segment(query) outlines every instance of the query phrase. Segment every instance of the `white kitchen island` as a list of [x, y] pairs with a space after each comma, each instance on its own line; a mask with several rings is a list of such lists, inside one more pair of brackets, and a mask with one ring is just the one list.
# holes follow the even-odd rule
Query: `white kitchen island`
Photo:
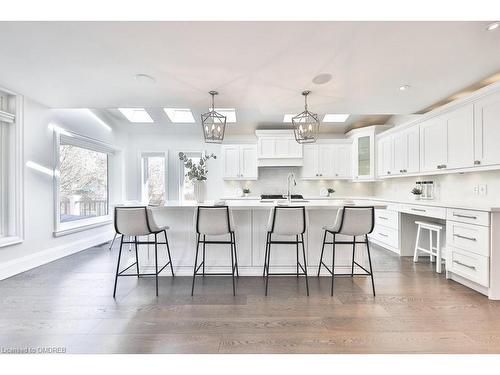
[[[262, 202], [257, 199], [239, 199], [237, 200], [226, 200], [225, 204], [230, 207], [234, 218], [239, 269], [240, 275], [262, 275], [266, 240], [266, 227], [270, 211], [277, 202], [273, 201]], [[194, 263], [196, 240], [194, 224], [194, 214], [198, 204], [191, 202], [167, 201], [164, 206], [155, 208], [159, 221], [170, 227], [168, 233], [171, 252], [175, 271], [179, 275], [192, 275]], [[355, 200], [351, 201], [337, 200], [314, 200], [292, 201], [292, 206], [305, 206], [308, 218], [307, 230], [304, 236], [308, 270], [311, 275], [316, 275], [320, 256], [323, 234], [322, 226], [334, 223], [338, 209], [344, 206], [374, 206], [381, 209], [386, 207], [385, 203], [366, 200]], [[296, 262], [296, 253], [294, 245], [273, 245], [271, 256], [271, 266], [276, 268], [272, 272], [295, 272]], [[206, 272], [224, 272], [230, 264], [230, 250], [228, 246], [220, 245], [207, 245], [206, 263], [208, 268]], [[345, 272], [344, 267], [350, 271], [352, 251], [351, 245], [337, 245], [336, 260], [339, 272]], [[358, 263], [365, 264], [366, 252], [363, 245], [356, 245], [359, 249], [356, 256]], [[326, 264], [331, 263], [331, 244], [325, 251]], [[201, 205], [214, 205], [213, 201]]]

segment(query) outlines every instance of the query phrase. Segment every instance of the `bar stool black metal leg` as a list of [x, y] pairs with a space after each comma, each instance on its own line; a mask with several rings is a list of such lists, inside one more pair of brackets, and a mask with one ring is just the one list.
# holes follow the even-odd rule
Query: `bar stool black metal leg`
[[135, 236], [134, 239], [135, 251], [136, 259], [136, 263], [137, 277], [140, 277], [139, 267], [138, 250], [137, 240], [137, 236]]
[[265, 292], [265, 296], [267, 296], [268, 290], [269, 272], [270, 257], [271, 247], [271, 234], [269, 234], [267, 255], [266, 264], [266, 283]]
[[[309, 289], [308, 282], [307, 267], [306, 256], [304, 242], [304, 238], [302, 233], [301, 235], [301, 239], [303, 256], [304, 266], [304, 270], [306, 285], [307, 296], [309, 296]], [[297, 239], [298, 241], [298, 237], [297, 235]], [[298, 248], [298, 245], [297, 246]]]
[[205, 256], [206, 242], [206, 237], [207, 236], [203, 235], [203, 245], [202, 262], [202, 272], [204, 278], [205, 276]]
[[123, 236], [122, 236], [120, 241], [120, 245], [118, 259], [116, 271], [114, 287], [113, 296], [114, 299], [116, 294], [117, 283], [119, 271], [121, 256], [122, 249], [123, 245]]
[[300, 236], [296, 235], [296, 242], [297, 240], [296, 247], [296, 276], [298, 279], [299, 275], [299, 237]]
[[230, 248], [231, 256], [231, 271], [233, 291], [233, 296], [235, 296], [235, 263], [234, 261], [233, 248], [231, 243], [231, 250]]
[[267, 276], [266, 275], [267, 259], [268, 254], [269, 238], [270, 235], [268, 231], [266, 238], [266, 246], [265, 251], [264, 264], [263, 277]]
[[374, 282], [373, 272], [371, 259], [369, 245], [368, 237], [369, 236], [365, 235], [365, 239], [367, 248], [368, 257], [370, 269], [370, 273], [372, 284], [373, 295], [374, 297], [376, 296]]
[[334, 282], [335, 264], [335, 246], [336, 238], [335, 234], [333, 234], [332, 249], [332, 269], [331, 290], [331, 296], [333, 296]]
[[354, 275], [354, 268], [355, 256], [356, 236], [353, 236], [353, 241], [352, 258], [351, 275], [352, 278]]
[[322, 265], [322, 262], [324, 250], [326, 240], [327, 232], [325, 229], [324, 236], [322, 246], [321, 254], [320, 258], [320, 262], [319, 264], [317, 276], [318, 276], [319, 278], [321, 269]]
[[166, 230], [164, 230], [164, 233], [167, 250], [168, 258], [168, 260], [170, 264], [171, 272], [173, 277], [175, 276], [173, 268], [173, 265], [170, 251], [169, 246], [169, 244]]
[[197, 238], [196, 251], [194, 269], [193, 276], [192, 287], [191, 296], [193, 296], [194, 292], [195, 279], [196, 275], [197, 267], [197, 262], [199, 249], [200, 239], [200, 234], [198, 234]]
[[232, 240], [232, 244], [234, 247], [235, 264], [236, 272], [237, 277], [239, 277], [238, 260], [237, 255], [236, 242], [235, 238], [235, 234], [233, 231], [231, 234]]
[[158, 296], [158, 262], [157, 247], [158, 249], [157, 233], [154, 234], [155, 240], [155, 245], [154, 243], [155, 249], [155, 276], [156, 292], [156, 296]]

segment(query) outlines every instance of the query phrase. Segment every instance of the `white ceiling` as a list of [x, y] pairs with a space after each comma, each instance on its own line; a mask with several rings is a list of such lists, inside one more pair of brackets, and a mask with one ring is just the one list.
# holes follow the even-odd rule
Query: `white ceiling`
[[[24, 94], [48, 106], [58, 108], [86, 107], [91, 108], [144, 107], [157, 109], [167, 106], [192, 108], [196, 119], [209, 107], [209, 90], [216, 89], [221, 93], [216, 99], [216, 107], [237, 107], [238, 122], [233, 129], [251, 129], [264, 124], [281, 123], [284, 113], [300, 112], [303, 106], [302, 89], [312, 90], [309, 100], [310, 110], [318, 113], [387, 114], [406, 114], [415, 112], [483, 78], [500, 70], [500, 31], [485, 32], [486, 22], [102, 22], [0, 22], [0, 85]], [[313, 77], [321, 73], [332, 73], [332, 81], [323, 85], [312, 84]], [[140, 83], [133, 78], [138, 72], [155, 76], [156, 84]], [[335, 131], [342, 131], [345, 125], [324, 125]], [[401, 93], [397, 88], [404, 84], [412, 85], [410, 90]], [[122, 120], [110, 111], [110, 118]], [[169, 123], [165, 117], [160, 122]]]

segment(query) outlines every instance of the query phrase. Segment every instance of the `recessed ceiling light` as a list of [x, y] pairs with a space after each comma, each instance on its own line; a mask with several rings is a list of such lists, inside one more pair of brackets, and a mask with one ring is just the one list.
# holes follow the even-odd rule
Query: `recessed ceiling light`
[[141, 74], [143, 73], [134, 75], [135, 80], [139, 82], [144, 83], [152, 84], [156, 83], [156, 79], [153, 77], [147, 74]]
[[332, 80], [332, 75], [329, 73], [323, 73], [318, 75], [313, 78], [312, 82], [316, 84], [323, 84], [327, 83]]
[[[236, 123], [236, 115], [235, 108], [215, 108], [214, 110], [220, 114], [226, 117], [226, 123]], [[211, 110], [211, 108], [208, 109]]]
[[118, 109], [130, 122], [135, 123], [151, 123], [155, 122], [153, 120], [147, 111], [143, 108], [118, 108]]
[[332, 123], [340, 123], [345, 122], [350, 115], [348, 114], [325, 114], [324, 119], [323, 117], [323, 122]]
[[488, 31], [492, 31], [496, 29], [500, 26], [500, 22], [499, 21], [495, 21], [497, 22], [494, 22], [488, 25], [486, 29]]
[[399, 90], [402, 91], [408, 91], [406, 90], [410, 89], [410, 85], [403, 85], [399, 87]]
[[195, 120], [191, 111], [189, 108], [164, 108], [164, 110], [166, 114], [169, 118], [171, 122], [176, 123], [195, 123]]

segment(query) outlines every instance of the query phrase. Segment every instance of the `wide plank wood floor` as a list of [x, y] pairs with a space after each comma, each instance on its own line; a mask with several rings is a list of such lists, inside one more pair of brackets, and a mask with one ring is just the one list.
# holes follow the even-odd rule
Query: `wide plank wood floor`
[[241, 277], [237, 283], [237, 297], [231, 295], [231, 280], [227, 277], [212, 277], [198, 280], [195, 297], [190, 297], [190, 277], [160, 277], [160, 297], [154, 296], [154, 278], [120, 278], [116, 301], [111, 297], [117, 253], [102, 246], [89, 249], [0, 282], [0, 346], [2, 350], [16, 348], [65, 347], [67, 353], [500, 353], [500, 304], [433, 272], [432, 266], [423, 258], [415, 265], [410, 258], [400, 258], [380, 249], [374, 249], [374, 265], [377, 297], [372, 297], [369, 278], [337, 279], [334, 298], [329, 295], [330, 278], [310, 278], [310, 297], [305, 297], [304, 280], [293, 277], [274, 277], [270, 282], [269, 297], [264, 296], [264, 280], [259, 277]]

